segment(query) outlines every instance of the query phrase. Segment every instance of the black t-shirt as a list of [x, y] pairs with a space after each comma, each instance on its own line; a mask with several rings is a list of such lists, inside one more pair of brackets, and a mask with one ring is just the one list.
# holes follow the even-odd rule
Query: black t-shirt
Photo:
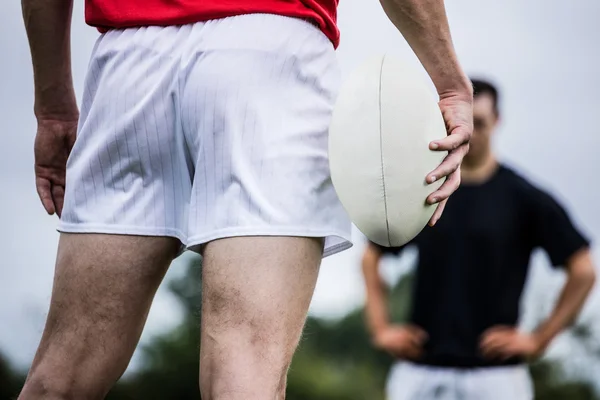
[[[428, 334], [424, 357], [417, 362], [429, 365], [467, 367], [513, 364], [523, 361], [490, 362], [480, 357], [479, 340], [484, 331], [495, 325], [517, 325], [520, 299], [525, 283], [532, 251], [538, 247], [545, 250], [554, 266], [562, 266], [571, 255], [590, 244], [573, 225], [563, 208], [550, 196], [532, 185], [507, 167], [501, 166], [490, 180], [480, 185], [463, 185], [450, 197], [443, 216], [434, 228], [427, 227], [410, 243], [417, 246], [419, 254], [413, 297], [411, 321], [425, 330]], [[398, 254], [403, 248], [380, 248], [382, 252]]]

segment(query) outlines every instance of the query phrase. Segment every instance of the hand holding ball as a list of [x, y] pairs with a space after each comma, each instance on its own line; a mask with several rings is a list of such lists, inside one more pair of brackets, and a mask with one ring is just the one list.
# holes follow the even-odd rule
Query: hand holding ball
[[447, 133], [444, 121], [437, 101], [417, 71], [399, 60], [386, 56], [369, 60], [350, 75], [342, 87], [334, 110], [330, 130], [329, 157], [333, 184], [341, 201], [353, 222], [368, 239], [383, 246], [393, 247], [405, 244], [417, 235], [425, 226], [435, 211], [436, 206], [426, 204], [426, 198], [443, 184], [443, 179], [429, 185], [424, 178], [443, 161], [447, 153], [429, 150], [429, 142], [446, 137]]

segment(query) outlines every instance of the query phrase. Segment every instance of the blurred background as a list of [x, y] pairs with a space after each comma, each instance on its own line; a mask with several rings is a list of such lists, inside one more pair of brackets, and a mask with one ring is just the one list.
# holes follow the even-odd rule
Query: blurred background
[[[573, 219], [593, 241], [596, 266], [600, 264], [597, 241], [600, 237], [600, 189], [595, 179], [600, 171], [600, 131], [598, 120], [600, 80], [600, 2], [596, 0], [561, 2], [554, 0], [456, 0], [446, 2], [454, 40], [462, 63], [469, 74], [495, 81], [501, 91], [502, 125], [494, 146], [504, 161], [557, 197], [569, 211]], [[4, 143], [0, 148], [0, 204], [3, 226], [0, 236], [0, 400], [9, 399], [18, 392], [41, 335], [50, 296], [57, 241], [56, 218], [45, 215], [35, 192], [33, 170], [33, 145], [35, 122], [33, 115], [33, 80], [27, 43], [18, 1], [1, 1], [0, 10], [0, 126]], [[359, 263], [365, 244], [361, 233], [354, 231], [354, 248], [324, 261], [301, 346], [290, 371], [288, 395], [289, 400], [383, 400], [384, 381], [392, 360], [371, 347], [363, 319], [364, 288]], [[176, 260], [158, 294], [139, 347], [125, 375], [109, 399], [197, 399], [199, 298], [201, 260], [190, 253]], [[600, 399], [600, 297], [595, 290], [575, 325], [556, 340], [545, 357], [531, 367], [539, 399]], [[339, 16], [342, 41], [338, 54], [344, 75], [373, 54], [392, 53], [419, 65], [415, 57], [375, 0], [341, 0]], [[544, 254], [535, 254], [523, 303], [522, 326], [533, 327], [549, 313], [565, 276], [559, 271], [550, 269]], [[405, 319], [416, 253], [409, 252], [398, 259], [385, 259], [383, 274], [393, 289], [393, 315], [396, 322]], [[76, 90], [80, 97], [88, 58], [98, 33], [83, 23], [83, 1], [76, 1], [73, 29], [73, 65]]]

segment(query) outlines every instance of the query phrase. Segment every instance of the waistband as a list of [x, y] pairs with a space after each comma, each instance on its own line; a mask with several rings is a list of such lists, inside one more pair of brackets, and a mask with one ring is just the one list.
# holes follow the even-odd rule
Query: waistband
[[426, 356], [419, 360], [410, 360], [414, 364], [423, 366], [452, 368], [465, 369], [492, 368], [496, 367], [515, 366], [525, 364], [525, 360], [519, 357], [512, 358], [504, 361], [498, 360], [488, 360], [478, 357], [446, 356], [434, 355], [436, 356]]

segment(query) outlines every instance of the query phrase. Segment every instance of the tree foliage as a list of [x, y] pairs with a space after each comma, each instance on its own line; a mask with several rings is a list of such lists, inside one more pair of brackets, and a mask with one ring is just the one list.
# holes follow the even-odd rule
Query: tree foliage
[[11, 367], [7, 359], [5, 359], [0, 353], [0, 400], [7, 400], [11, 399], [16, 398], [24, 380], [24, 376], [14, 371]]

